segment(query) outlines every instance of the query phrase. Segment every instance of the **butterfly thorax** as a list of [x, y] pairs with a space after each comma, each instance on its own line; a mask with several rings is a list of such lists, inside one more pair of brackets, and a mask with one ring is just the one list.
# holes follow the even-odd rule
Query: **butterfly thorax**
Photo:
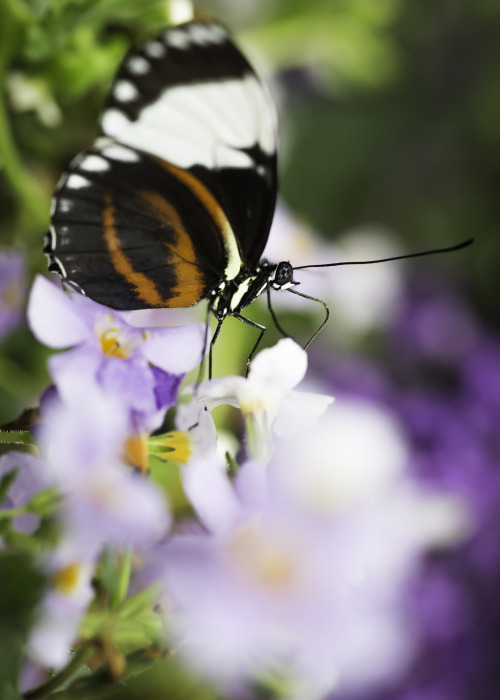
[[286, 289], [296, 284], [293, 280], [293, 268], [289, 262], [272, 263], [264, 259], [253, 270], [243, 267], [233, 280], [227, 280], [211, 292], [211, 309], [218, 320], [222, 319], [227, 315], [239, 314], [244, 308], [250, 304], [268, 288], [278, 290]]

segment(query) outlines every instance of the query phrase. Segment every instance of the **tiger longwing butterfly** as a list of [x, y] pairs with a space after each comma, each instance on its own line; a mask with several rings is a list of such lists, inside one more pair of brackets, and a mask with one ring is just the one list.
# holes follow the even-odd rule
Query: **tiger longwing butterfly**
[[[101, 135], [90, 149], [77, 156], [60, 179], [53, 198], [50, 229], [45, 246], [50, 268], [80, 292], [109, 307], [122, 310], [187, 307], [206, 299], [218, 322], [211, 345], [215, 342], [225, 318], [230, 314], [261, 331], [247, 362], [251, 360], [266, 328], [242, 316], [241, 311], [263, 292], [267, 292], [269, 310], [279, 331], [285, 336], [270, 305], [270, 289], [287, 290], [323, 304], [327, 316], [313, 338], [327, 322], [329, 312], [326, 303], [293, 289], [293, 266], [288, 262], [273, 263], [261, 258], [268, 237], [277, 195], [276, 123], [273, 105], [264, 84], [222, 26], [214, 22], [193, 21], [170, 28], [124, 58], [115, 78], [101, 119]], [[302, 267], [321, 267], [352, 263], [329, 263]]]
[[193, 21], [169, 29], [125, 57], [114, 80], [101, 122], [102, 134], [89, 150], [77, 156], [62, 176], [53, 199], [51, 225], [45, 246], [50, 270], [99, 303], [121, 310], [188, 307], [206, 298], [220, 325], [228, 314], [263, 329], [239, 313], [267, 288], [286, 289], [293, 285], [293, 268], [287, 261], [275, 265], [260, 259], [266, 243], [275, 207], [277, 188], [276, 123], [273, 106], [265, 86], [222, 26], [211, 22]]

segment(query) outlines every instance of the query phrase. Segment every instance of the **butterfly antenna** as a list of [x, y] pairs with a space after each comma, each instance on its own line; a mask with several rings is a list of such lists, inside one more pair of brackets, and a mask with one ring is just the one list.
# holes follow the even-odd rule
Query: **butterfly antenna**
[[319, 327], [307, 342], [304, 347], [304, 350], [306, 350], [322, 330], [327, 323], [329, 319], [330, 315], [330, 310], [328, 305], [322, 300], [298, 291], [289, 287], [286, 291], [307, 299], [311, 300], [320, 304], [324, 307], [325, 311], [325, 318], [322, 323]]
[[[333, 263], [315, 264], [295, 267], [292, 269], [297, 270], [313, 268], [330, 267], [346, 265], [356, 265], [380, 263], [424, 256], [442, 253], [454, 252], [469, 246], [475, 241], [471, 238], [457, 245], [449, 247], [436, 249], [380, 259], [359, 261], [346, 261]], [[304, 297], [305, 295], [298, 292], [292, 292]], [[294, 291], [290, 289], [287, 291]], [[317, 299], [316, 299], [316, 301], [322, 301]]]

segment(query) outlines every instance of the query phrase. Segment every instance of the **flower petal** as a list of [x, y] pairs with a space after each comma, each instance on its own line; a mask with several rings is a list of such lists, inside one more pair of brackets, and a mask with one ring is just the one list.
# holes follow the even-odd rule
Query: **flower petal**
[[78, 308], [72, 302], [70, 296], [61, 289], [42, 276], [38, 276], [33, 285], [28, 305], [27, 314], [30, 327], [39, 341], [52, 348], [64, 348], [76, 345], [88, 339], [89, 335], [88, 325], [78, 312]]
[[204, 354], [205, 324], [198, 323], [174, 328], [150, 329], [150, 336], [141, 344], [141, 353], [148, 361], [167, 372], [175, 374], [182, 374], [196, 367], [201, 361]]
[[252, 362], [249, 375], [250, 381], [256, 381], [274, 386], [278, 386], [285, 390], [294, 388], [303, 378], [307, 369], [307, 353], [294, 341], [290, 337], [281, 340], [273, 347], [261, 351]]

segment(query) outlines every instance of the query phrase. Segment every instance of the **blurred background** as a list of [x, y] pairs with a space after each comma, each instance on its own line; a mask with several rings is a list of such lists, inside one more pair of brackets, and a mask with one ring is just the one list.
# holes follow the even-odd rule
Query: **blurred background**
[[[431, 556], [409, 598], [420, 623], [421, 648], [411, 668], [389, 688], [369, 691], [365, 699], [448, 700], [500, 697], [498, 654], [500, 642], [500, 495], [498, 422], [500, 418], [500, 317], [498, 310], [500, 143], [500, 4], [491, 0], [263, 0], [207, 0], [196, 7], [201, 16], [215, 16], [228, 25], [267, 79], [278, 109], [280, 140], [280, 199], [267, 253], [298, 265], [382, 257], [450, 246], [474, 236], [474, 245], [460, 252], [398, 263], [303, 272], [300, 289], [329, 303], [333, 318], [310, 350], [311, 381], [325, 393], [353, 395], [385, 407], [402, 422], [413, 454], [411, 466], [416, 479], [460, 494], [470, 505], [475, 526], [468, 540], [453, 552]], [[46, 272], [42, 238], [48, 227], [51, 194], [61, 172], [76, 153], [90, 145], [97, 134], [98, 116], [116, 67], [131, 44], [184, 17], [186, 3], [151, 0], [1, 0], [0, 17], [0, 423], [11, 421], [25, 406], [34, 406], [49, 380], [46, 370], [47, 351], [32, 338], [23, 315], [33, 275]], [[322, 321], [322, 306], [283, 294], [272, 299], [281, 324], [297, 339], [305, 342]], [[183, 676], [152, 669], [126, 697], [166, 697], [211, 697], [208, 690], [190, 684]], [[241, 372], [252, 343], [251, 330], [229, 320], [216, 353], [216, 373]], [[264, 302], [247, 315], [271, 326]], [[270, 328], [268, 345], [279, 336]]]

